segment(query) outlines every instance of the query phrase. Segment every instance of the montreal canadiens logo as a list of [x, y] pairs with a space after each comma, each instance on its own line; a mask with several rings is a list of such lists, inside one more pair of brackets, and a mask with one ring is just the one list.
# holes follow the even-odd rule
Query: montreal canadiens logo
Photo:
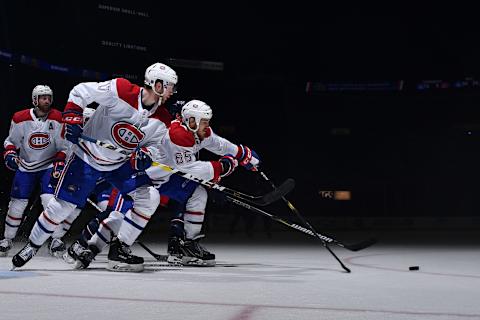
[[111, 133], [113, 138], [115, 142], [123, 148], [130, 150], [134, 150], [143, 139], [145, 135], [143, 132], [131, 124], [127, 122], [117, 122], [112, 126]]
[[50, 142], [50, 139], [48, 134], [44, 133], [40, 133], [36, 132], [38, 133], [32, 133], [29, 138], [28, 141], [30, 148], [37, 150], [43, 149], [49, 146]]

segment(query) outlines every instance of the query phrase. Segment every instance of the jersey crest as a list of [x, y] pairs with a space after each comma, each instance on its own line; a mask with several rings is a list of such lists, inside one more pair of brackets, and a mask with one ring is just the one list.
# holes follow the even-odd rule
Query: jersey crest
[[143, 139], [146, 134], [140, 130], [136, 127], [127, 122], [121, 121], [117, 122], [112, 126], [111, 133], [114, 140], [119, 146], [128, 150], [134, 150]]
[[35, 132], [30, 135], [30, 136], [28, 140], [28, 144], [31, 148], [35, 150], [39, 150], [44, 149], [48, 147], [50, 143], [50, 138], [48, 134], [40, 132]]

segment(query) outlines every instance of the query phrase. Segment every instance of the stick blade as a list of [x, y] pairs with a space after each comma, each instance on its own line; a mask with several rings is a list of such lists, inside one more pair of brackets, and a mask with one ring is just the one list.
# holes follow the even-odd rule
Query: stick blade
[[345, 248], [352, 251], [359, 251], [367, 248], [371, 246], [377, 242], [377, 240], [373, 238], [371, 238], [355, 244], [348, 245], [344, 245]]
[[262, 205], [266, 205], [270, 204], [279, 200], [295, 188], [295, 180], [291, 178], [286, 179], [281, 185], [271, 192], [265, 195], [259, 200], [258, 204]]

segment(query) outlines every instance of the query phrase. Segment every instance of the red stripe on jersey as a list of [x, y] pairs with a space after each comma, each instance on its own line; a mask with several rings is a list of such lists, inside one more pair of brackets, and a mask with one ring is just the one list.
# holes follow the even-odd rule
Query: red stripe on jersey
[[204, 215], [204, 212], [198, 212], [190, 211], [186, 211], [185, 214], [198, 215]]
[[135, 214], [137, 216], [147, 221], [151, 220], [150, 219], [150, 217], [146, 217], [146, 216], [140, 214], [133, 209], [130, 211]]
[[68, 225], [71, 225], [72, 223], [66, 220], [62, 221]]
[[117, 205], [115, 209], [115, 211], [121, 211], [122, 205], [123, 207], [124, 199], [121, 194], [118, 198]]
[[171, 141], [175, 144], [179, 146], [186, 147], [193, 147], [195, 144], [195, 139], [193, 133], [191, 132], [183, 126], [181, 125], [179, 121], [173, 121], [169, 129], [169, 133]]
[[162, 105], [157, 108], [154, 114], [149, 117], [152, 118], [157, 119], [163, 122], [167, 128], [169, 128], [173, 119], [172, 115], [170, 114], [166, 108]]
[[60, 123], [62, 123], [62, 114], [59, 110], [53, 109], [51, 109], [48, 115], [47, 119], [56, 121]]
[[68, 111], [72, 111], [77, 112], [81, 114], [83, 113], [83, 109], [79, 106], [73, 102], [69, 101], [68, 101], [64, 109], [64, 112]]
[[133, 107], [133, 108], [138, 109], [138, 97], [140, 93], [140, 87], [123, 78], [117, 78], [116, 81], [117, 91], [119, 98], [126, 102]]
[[214, 181], [218, 181], [218, 179], [223, 171], [223, 169], [222, 164], [218, 161], [210, 161], [211, 164], [214, 170], [214, 175], [213, 179]]
[[108, 207], [113, 209], [117, 195], [118, 195], [119, 191], [117, 188], [113, 188], [110, 194], [108, 203], [107, 205]]
[[17, 146], [16, 148], [15, 146], [10, 144], [11, 145], [7, 145], [5, 148], [5, 151], [13, 150], [15, 151], [17, 150]]
[[19, 221], [22, 220], [22, 217], [17, 218], [19, 217], [14, 217], [8, 214], [7, 213], [8, 218], [12, 219], [10, 220], [15, 220]]
[[112, 230], [105, 221], [101, 221], [101, 223], [107, 230], [112, 231]]
[[239, 144], [237, 147], [237, 155], [236, 153], [235, 158], [239, 159], [243, 154], [243, 150], [240, 146]]
[[15, 122], [17, 124], [21, 122], [28, 121], [32, 121], [33, 119], [30, 112], [31, 109], [24, 109], [26, 110], [22, 110], [15, 113], [12, 119], [14, 123]]

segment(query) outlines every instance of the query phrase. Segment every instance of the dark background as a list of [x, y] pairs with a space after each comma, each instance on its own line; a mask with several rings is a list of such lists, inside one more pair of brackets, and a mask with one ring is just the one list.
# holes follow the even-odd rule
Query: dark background
[[[4, 116], [0, 120], [2, 137], [6, 137], [11, 117], [14, 112], [31, 106], [31, 90], [36, 84], [45, 83], [54, 89], [54, 106], [62, 111], [71, 88], [77, 83], [123, 76], [138, 84], [142, 84], [144, 68], [157, 61], [171, 65], [179, 75], [179, 93], [173, 100], [201, 99], [210, 104], [214, 111], [212, 126], [216, 132], [232, 141], [250, 146], [262, 157], [264, 170], [276, 183], [292, 176], [298, 185], [289, 197], [306, 217], [320, 227], [335, 229], [444, 228], [478, 229], [479, 198], [480, 118], [477, 111], [480, 100], [480, 89], [476, 81], [480, 73], [480, 28], [477, 19], [417, 10], [406, 14], [359, 12], [354, 9], [331, 12], [299, 5], [281, 9], [245, 2], [218, 7], [180, 3], [176, 5], [133, 2], [104, 1], [35, 3], [12, 1], [0, 3], [0, 49], [14, 54], [12, 58], [0, 60], [0, 99]], [[253, 214], [215, 202], [210, 204], [209, 226], [214, 230], [234, 230], [242, 223], [248, 232], [269, 230]], [[257, 174], [238, 171], [226, 182], [229, 186], [255, 194], [270, 190]], [[96, 71], [99, 76], [45, 70], [40, 63], [22, 61], [21, 54], [59, 66]], [[224, 70], [207, 70], [174, 65], [178, 59], [221, 62]], [[12, 174], [1, 166], [1, 205], [6, 206]], [[342, 191], [351, 191], [351, 201], [334, 200], [319, 191]], [[281, 217], [292, 218], [285, 206], [277, 204], [268, 209]], [[396, 84], [393, 90], [365, 90], [386, 81]], [[442, 85], [420, 89], [425, 80], [441, 80]], [[350, 90], [334, 90], [347, 84], [354, 85]]]

